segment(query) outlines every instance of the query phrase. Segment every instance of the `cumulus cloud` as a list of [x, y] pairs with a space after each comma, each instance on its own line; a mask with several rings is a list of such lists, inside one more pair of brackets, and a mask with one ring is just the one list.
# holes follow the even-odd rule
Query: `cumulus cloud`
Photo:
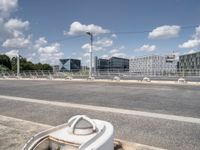
[[39, 59], [41, 63], [48, 63], [52, 65], [58, 64], [59, 63], [59, 59], [60, 59], [65, 55], [61, 52], [57, 52], [59, 53], [42, 53], [39, 55]]
[[111, 37], [113, 38], [117, 38], [117, 35], [116, 34], [112, 34]]
[[108, 59], [109, 57], [109, 56], [105, 54], [100, 57], [100, 58], [104, 59]]
[[200, 26], [196, 27], [196, 28], [195, 32], [196, 30], [195, 35], [193, 35], [194, 39], [200, 39]]
[[60, 44], [59, 43], [55, 43], [49, 46], [44, 47], [40, 47], [38, 50], [39, 53], [54, 53], [58, 52], [60, 48]]
[[189, 49], [197, 47], [200, 45], [200, 39], [191, 39], [193, 40], [189, 40], [185, 42], [184, 43], [179, 45], [179, 48], [188, 48]]
[[163, 25], [165, 26], [161, 26], [156, 28], [151, 32], [150, 32], [148, 37], [151, 39], [167, 39], [175, 37], [177, 37], [180, 31], [181, 27], [176, 25], [168, 26], [170, 25]]
[[114, 53], [110, 56], [115, 57], [127, 58], [127, 55], [125, 53], [119, 52], [118, 53]]
[[39, 37], [41, 38], [37, 38], [39, 39], [35, 41], [35, 43], [34, 47], [37, 49], [41, 47], [46, 45], [47, 43], [47, 39], [46, 41], [45, 37]]
[[87, 52], [83, 54], [83, 57], [89, 57], [90, 55], [91, 54]]
[[4, 42], [3, 42], [2, 46], [6, 48], [12, 48], [16, 49], [27, 48], [29, 46], [30, 46], [31, 43], [30, 36], [26, 38], [22, 37], [20, 37], [9, 39], [8, 39]]
[[185, 54], [191, 54], [197, 52], [194, 50], [190, 50]]
[[113, 54], [114, 53], [118, 53], [119, 51], [119, 49], [112, 49], [109, 53]]
[[47, 46], [42, 47], [38, 48], [39, 60], [42, 63], [48, 63], [52, 65], [54, 65], [59, 63], [59, 59], [63, 58], [64, 54], [65, 53], [60, 52], [60, 44], [58, 43], [52, 43], [54, 44], [48, 45], [45, 41], [45, 43]]
[[9, 20], [4, 24], [5, 28], [9, 33], [13, 34], [14, 37], [18, 37], [22, 35], [23, 35], [22, 31], [27, 30], [29, 27], [29, 21], [22, 21], [18, 19], [11, 19]]
[[9, 17], [10, 13], [16, 9], [18, 4], [18, 0], [0, 0], [0, 18], [5, 18]]
[[[104, 50], [104, 49], [109, 47], [113, 45], [113, 40], [106, 38], [101, 38], [103, 39], [99, 39], [93, 43], [93, 47], [92, 47], [94, 51], [99, 51]], [[81, 48], [87, 51], [88, 53], [90, 50], [90, 43], [85, 43], [87, 44], [84, 44]]]
[[137, 51], [141, 51], [152, 52], [156, 50], [156, 46], [154, 45], [150, 45], [146, 44], [142, 46], [139, 48], [135, 50]]
[[178, 45], [179, 48], [184, 48], [189, 49], [196, 48], [200, 46], [200, 26], [199, 26], [197, 27], [196, 28], [195, 33], [192, 37], [192, 39], [190, 39], [187, 41], [183, 43]]
[[103, 33], [107, 33], [110, 31], [106, 29], [105, 29], [100, 26], [92, 24], [87, 25], [81, 24], [82, 23], [75, 21], [77, 22], [73, 22], [70, 26], [70, 27], [69, 31], [64, 31], [64, 34], [67, 35], [79, 35], [86, 34], [87, 31], [93, 33], [95, 35], [101, 34]]
[[113, 45], [113, 40], [104, 38], [102, 39], [101, 39], [95, 42], [94, 44], [98, 46], [98, 45], [102, 47], [109, 47]]
[[12, 57], [16, 57], [18, 55], [19, 51], [17, 50], [12, 50], [5, 53], [7, 56], [8, 56], [12, 58]]

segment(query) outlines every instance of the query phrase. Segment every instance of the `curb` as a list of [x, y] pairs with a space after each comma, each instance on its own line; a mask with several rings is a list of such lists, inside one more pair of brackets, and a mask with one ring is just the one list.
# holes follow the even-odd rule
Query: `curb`
[[[4, 143], [1, 143], [0, 148], [9, 148], [9, 149], [12, 147], [8, 147], [10, 145], [12, 145], [13, 147], [11, 148], [16, 149], [16, 150], [21, 149], [26, 142], [28, 138], [31, 138], [35, 133], [40, 132], [41, 132], [41, 128], [43, 130], [45, 130], [50, 128], [54, 126], [33, 122], [25, 120], [9, 117], [0, 115], [0, 127], [2, 126], [8, 130], [11, 130], [12, 128], [12, 132], [8, 132], [10, 133], [10, 138], [17, 133], [19, 137], [16, 138], [20, 138], [21, 136], [20, 142], [22, 143], [15, 143], [18, 141], [13, 140], [9, 140], [9, 145], [5, 144], [7, 147], [5, 147], [4, 146]], [[127, 142], [128, 141], [124, 141], [128, 146], [129, 144], [134, 145], [134, 146], [132, 150], [167, 150], [151, 146], [141, 144], [137, 143]], [[26, 139], [23, 139], [23, 137], [21, 135], [26, 136]], [[2, 138], [2, 142], [6, 141], [7, 140]], [[115, 138], [115, 142], [118, 142], [119, 140]], [[25, 128], [26, 130], [27, 131], [22, 130], [22, 126], [24, 130]], [[4, 134], [0, 132], [0, 135]], [[19, 133], [20, 130], [20, 134]], [[120, 140], [121, 141], [123, 140]]]
[[200, 82], [191, 82], [189, 81], [184, 83], [180, 83], [177, 81], [164, 81], [156, 80], [152, 80], [149, 82], [137, 80], [118, 80], [101, 79], [87, 80], [89, 79], [69, 79], [71, 80], [63, 79], [46, 79], [42, 78], [32, 79], [27, 78], [19, 79], [10, 78], [4, 79], [0, 78], [0, 80], [4, 80], [4, 81], [8, 80], [25, 81], [64, 81], [68, 82], [66, 81], [74, 82], [72, 81], [77, 82], [94, 82], [111, 83], [131, 83], [148, 84], [157, 84], [174, 85], [185, 85], [200, 86]]

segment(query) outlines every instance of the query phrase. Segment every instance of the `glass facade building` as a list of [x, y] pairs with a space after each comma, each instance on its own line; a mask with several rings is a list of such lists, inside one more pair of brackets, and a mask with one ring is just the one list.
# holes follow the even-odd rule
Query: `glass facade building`
[[95, 69], [101, 71], [129, 71], [129, 59], [114, 57], [112, 57], [108, 59], [104, 59], [95, 57]]
[[197, 53], [188, 54], [179, 56], [179, 60], [178, 69], [180, 71], [190, 72], [199, 73], [200, 71], [199, 72], [200, 68], [200, 52], [195, 52]]
[[68, 71], [72, 72], [71, 71], [73, 72], [74, 71], [80, 71], [81, 67], [81, 61], [77, 59], [60, 59], [59, 70], [59, 71], [63, 72]]

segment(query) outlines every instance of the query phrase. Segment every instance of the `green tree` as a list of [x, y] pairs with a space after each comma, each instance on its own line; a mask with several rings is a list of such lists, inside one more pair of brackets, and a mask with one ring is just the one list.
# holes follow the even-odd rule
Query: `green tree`
[[[20, 56], [20, 70], [26, 71], [31, 70], [53, 70], [53, 68], [48, 64], [42, 64], [40, 63], [34, 64], [30, 61], [27, 61], [26, 58], [24, 58]], [[13, 57], [11, 61], [12, 66], [12, 70], [15, 71], [17, 70], [17, 58], [15, 57]]]
[[10, 71], [11, 69], [11, 63], [10, 58], [6, 55], [0, 55], [0, 65], [3, 67], [5, 67], [9, 69]]

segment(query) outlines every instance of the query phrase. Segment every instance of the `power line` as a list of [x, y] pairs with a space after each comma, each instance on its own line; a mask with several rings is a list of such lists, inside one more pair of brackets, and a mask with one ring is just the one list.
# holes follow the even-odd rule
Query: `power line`
[[[107, 34], [140, 34], [152, 32], [152, 30], [145, 30], [141, 31], [120, 31], [108, 33], [104, 33]], [[182, 31], [183, 30], [197, 27], [198, 26], [200, 25], [190, 25], [188, 26], [181, 26]]]
[[[99, 34], [102, 35], [109, 35], [114, 34], [118, 35], [119, 34], [142, 34], [152, 32], [152, 30], [145, 30], [141, 31], [120, 31], [105, 33]], [[83, 37], [85, 37], [85, 35], [80, 35], [76, 36], [68, 37], [56, 40], [52, 40], [48, 42], [50, 43], [61, 42], [69, 40], [76, 39]], [[181, 26], [181, 29], [184, 30], [194, 28], [200, 25], [190, 25], [188, 26]]]
[[80, 35], [78, 36], [68, 37], [60, 39], [55, 40], [51, 40], [47, 43], [50, 43], [61, 42], [69, 40], [76, 39], [83, 37], [84, 37], [84, 35]]

